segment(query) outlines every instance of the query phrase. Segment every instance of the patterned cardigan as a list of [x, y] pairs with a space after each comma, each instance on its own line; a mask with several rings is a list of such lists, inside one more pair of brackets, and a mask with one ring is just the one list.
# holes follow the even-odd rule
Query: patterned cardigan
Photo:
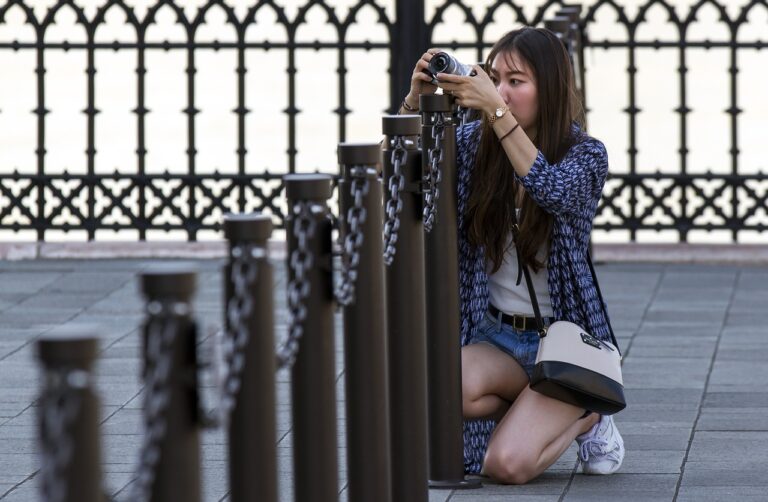
[[[560, 162], [551, 165], [540, 151], [527, 176], [517, 178], [535, 202], [546, 211], [555, 215], [548, 258], [548, 285], [554, 316], [560, 320], [567, 320], [580, 325], [600, 339], [609, 339], [606, 309], [600, 302], [587, 260], [588, 245], [594, 217], [608, 171], [607, 153], [603, 144], [574, 127], [575, 143]], [[459, 264], [461, 319], [461, 342], [464, 346], [475, 333], [488, 305], [488, 295], [485, 257], [482, 248], [477, 248], [468, 243], [464, 218], [467, 207], [472, 170], [474, 166], [481, 128], [479, 120], [459, 127], [457, 131]], [[495, 423], [490, 420], [473, 420], [464, 422], [464, 460], [466, 473], [476, 473], [480, 471], [487, 444]]]

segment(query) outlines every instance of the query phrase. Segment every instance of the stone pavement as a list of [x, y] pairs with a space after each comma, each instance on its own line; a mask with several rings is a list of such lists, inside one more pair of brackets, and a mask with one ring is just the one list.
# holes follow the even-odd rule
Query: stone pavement
[[[430, 492], [430, 502], [623, 500], [678, 501], [768, 500], [768, 326], [764, 320], [768, 304], [768, 269], [712, 265], [610, 264], [597, 267], [619, 340], [625, 352], [624, 373], [629, 408], [615, 417], [627, 445], [627, 455], [620, 473], [603, 478], [578, 475], [575, 446], [538, 479], [524, 486], [501, 486], [485, 481], [482, 490]], [[102, 402], [102, 425], [105, 484], [118, 500], [126, 500], [141, 436], [141, 397], [138, 326], [142, 315], [135, 275], [152, 262], [145, 260], [36, 261], [0, 262], [0, 499], [7, 502], [37, 500], [36, 396], [40, 379], [34, 353], [34, 339], [62, 325], [96, 325], [103, 336], [97, 380]], [[200, 274], [195, 313], [203, 330], [220, 325], [221, 299], [220, 259], [195, 262]], [[203, 484], [206, 501], [227, 500], [225, 440], [220, 431], [203, 434]], [[280, 487], [283, 500], [291, 500], [291, 431], [287, 372], [278, 374]], [[276, 262], [277, 336], [282, 337], [285, 327], [284, 291], [285, 275], [281, 264]], [[343, 378], [339, 378], [339, 436], [343, 447]], [[344, 481], [346, 458], [340, 449], [340, 500], [347, 500]], [[337, 368], [342, 375], [341, 340], [337, 340]]]

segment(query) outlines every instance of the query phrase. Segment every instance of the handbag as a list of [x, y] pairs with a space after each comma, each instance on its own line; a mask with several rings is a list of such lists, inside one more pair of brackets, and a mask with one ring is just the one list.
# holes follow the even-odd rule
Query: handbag
[[[621, 367], [622, 357], [606, 311], [605, 315], [609, 329], [612, 343], [600, 340], [575, 323], [564, 321], [553, 322], [547, 329], [544, 325], [527, 265], [523, 265], [516, 247], [519, 266], [524, 274], [532, 304], [540, 338], [538, 351], [530, 383], [531, 389], [547, 396], [602, 415], [610, 415], [618, 412], [626, 407]], [[601, 305], [605, 306], [591, 258], [588, 252], [587, 258]], [[513, 236], [517, 242], [518, 224], [513, 221]]]

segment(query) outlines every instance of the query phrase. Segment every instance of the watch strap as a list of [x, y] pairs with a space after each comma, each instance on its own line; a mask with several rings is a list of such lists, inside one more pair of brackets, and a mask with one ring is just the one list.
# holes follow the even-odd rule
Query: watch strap
[[[494, 124], [496, 120], [504, 116], [504, 114], [508, 112], [509, 108], [505, 106], [496, 109], [489, 119], [489, 123], [492, 125]], [[499, 111], [501, 111], [500, 115]]]

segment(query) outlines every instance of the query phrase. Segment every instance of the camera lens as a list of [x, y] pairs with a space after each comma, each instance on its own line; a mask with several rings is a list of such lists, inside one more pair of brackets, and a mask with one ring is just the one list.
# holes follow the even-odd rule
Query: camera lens
[[444, 53], [439, 53], [434, 55], [429, 64], [429, 69], [432, 74], [435, 75], [439, 73], [445, 73], [451, 65], [451, 58], [448, 54]]

